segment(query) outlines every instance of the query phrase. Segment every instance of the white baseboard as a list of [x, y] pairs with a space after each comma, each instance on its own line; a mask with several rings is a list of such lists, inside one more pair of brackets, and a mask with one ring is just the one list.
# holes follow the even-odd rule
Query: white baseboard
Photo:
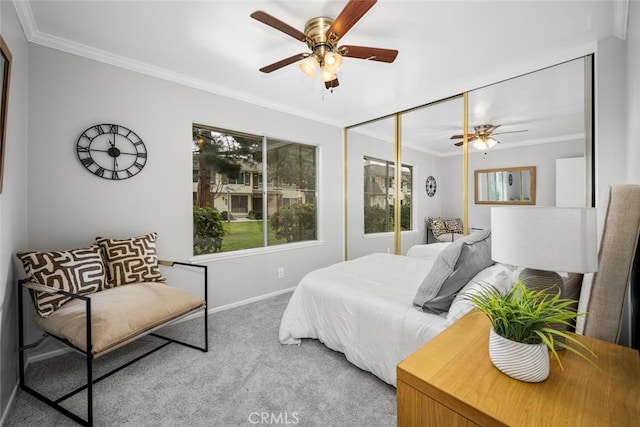
[[295, 289], [295, 286], [293, 287], [277, 291], [248, 299], [233, 303], [222, 306], [209, 309], [207, 311], [208, 314], [211, 314], [223, 311], [241, 306], [273, 297], [286, 293], [291, 292]]

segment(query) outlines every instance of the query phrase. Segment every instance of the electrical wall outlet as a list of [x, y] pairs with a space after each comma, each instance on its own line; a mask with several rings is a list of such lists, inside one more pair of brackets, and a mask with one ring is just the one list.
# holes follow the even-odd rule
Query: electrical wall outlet
[[278, 278], [280, 279], [284, 278], [284, 267], [279, 267], [278, 270]]

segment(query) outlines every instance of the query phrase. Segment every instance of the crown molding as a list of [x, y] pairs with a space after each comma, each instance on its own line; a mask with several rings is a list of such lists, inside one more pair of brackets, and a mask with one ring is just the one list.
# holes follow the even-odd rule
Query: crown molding
[[42, 32], [38, 30], [29, 2], [22, 0], [13, 0], [20, 22], [28, 42], [121, 68], [161, 79], [206, 92], [245, 102], [262, 107], [333, 126], [342, 128], [344, 124], [335, 122], [323, 116], [307, 114], [291, 107], [258, 97], [251, 96], [242, 92], [231, 90], [226, 87], [169, 70], [88, 46], [83, 44]]

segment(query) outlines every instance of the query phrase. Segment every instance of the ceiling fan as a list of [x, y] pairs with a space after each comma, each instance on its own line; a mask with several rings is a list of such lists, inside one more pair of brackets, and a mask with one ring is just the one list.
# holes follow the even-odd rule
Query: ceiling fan
[[337, 46], [339, 41], [369, 10], [378, 0], [349, 0], [335, 20], [327, 17], [316, 17], [311, 19], [306, 23], [304, 33], [263, 11], [255, 11], [249, 16], [302, 42], [306, 43], [311, 51], [297, 54], [261, 68], [262, 72], [269, 73], [296, 62], [303, 60], [299, 66], [303, 73], [312, 79], [318, 66], [321, 72], [320, 77], [327, 89], [333, 89], [339, 85], [337, 74], [343, 64], [343, 57], [371, 60], [381, 62], [392, 63], [398, 54], [397, 50], [348, 45]]
[[[495, 133], [493, 132], [502, 125], [483, 124], [474, 127], [474, 131], [469, 131], [467, 134], [467, 141], [470, 142], [475, 141], [473, 144], [474, 148], [481, 150], [485, 150], [494, 147], [499, 141], [492, 137], [494, 135], [506, 134], [513, 133], [525, 132], [528, 130], [522, 130], [503, 132]], [[451, 139], [463, 139], [464, 135], [460, 134], [451, 136]], [[464, 141], [459, 141], [454, 144], [456, 146], [462, 146]]]

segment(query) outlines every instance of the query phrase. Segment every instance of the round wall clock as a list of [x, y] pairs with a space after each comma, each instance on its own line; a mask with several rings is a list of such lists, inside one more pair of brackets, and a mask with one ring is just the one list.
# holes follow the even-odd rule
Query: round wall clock
[[433, 176], [429, 176], [426, 180], [426, 184], [425, 186], [426, 192], [429, 197], [433, 197], [435, 195], [437, 186], [436, 181], [436, 180]]
[[139, 173], [145, 165], [147, 160], [147, 153], [145, 145], [139, 136], [131, 130], [123, 126], [115, 124], [97, 124], [85, 130], [78, 139], [76, 146], [78, 159], [88, 171], [102, 178], [113, 180], [118, 180], [132, 177]]

